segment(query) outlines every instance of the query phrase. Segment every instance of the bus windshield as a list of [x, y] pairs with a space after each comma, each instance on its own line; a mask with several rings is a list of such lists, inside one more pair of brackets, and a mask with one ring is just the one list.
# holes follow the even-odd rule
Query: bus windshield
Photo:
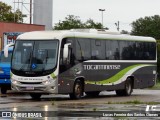
[[13, 54], [12, 65], [12, 69], [19, 71], [35, 71], [33, 72], [39, 71], [43, 71], [41, 72], [48, 70], [54, 69], [57, 63], [57, 58], [58, 44], [58, 40], [34, 40], [30, 41], [24, 40], [23, 41], [17, 40], [15, 46], [15, 48]]

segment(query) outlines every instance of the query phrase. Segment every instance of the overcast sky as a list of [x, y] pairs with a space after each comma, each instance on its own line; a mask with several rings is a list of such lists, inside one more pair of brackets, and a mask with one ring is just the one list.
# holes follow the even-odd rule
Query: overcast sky
[[[130, 31], [131, 30], [131, 26], [130, 24], [137, 19], [138, 19], [141, 17], [157, 15], [160, 15], [160, 0], [53, 0], [53, 25], [59, 21], [60, 20], [64, 20], [64, 18], [68, 15], [72, 15], [79, 16], [82, 21], [85, 21], [90, 18], [94, 20], [96, 22], [101, 22], [102, 20], [102, 14], [99, 10], [100, 8], [105, 10], [103, 13], [103, 20], [104, 26], [109, 28], [111, 30], [116, 30], [115, 22], [120, 21], [120, 30], [126, 30]], [[1, 1], [5, 2], [13, 6], [13, 1], [15, 0], [0, 0]], [[23, 0], [26, 1], [30, 1], [28, 0]]]

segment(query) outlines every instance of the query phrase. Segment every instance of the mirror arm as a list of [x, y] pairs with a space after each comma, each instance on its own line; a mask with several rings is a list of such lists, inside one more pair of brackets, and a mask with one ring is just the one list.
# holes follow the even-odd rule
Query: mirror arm
[[15, 43], [11, 43], [7, 45], [4, 47], [4, 56], [7, 57], [8, 57], [8, 48], [15, 45], [13, 44]]

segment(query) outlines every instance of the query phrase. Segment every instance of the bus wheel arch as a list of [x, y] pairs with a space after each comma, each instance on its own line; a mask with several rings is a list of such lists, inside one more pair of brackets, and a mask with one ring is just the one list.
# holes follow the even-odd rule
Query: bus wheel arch
[[73, 89], [72, 93], [69, 94], [71, 99], [81, 99], [82, 95], [83, 97], [84, 87], [84, 78], [77, 78], [74, 83], [73, 88]]
[[134, 77], [133, 76], [129, 76], [129, 78], [128, 76], [125, 82], [124, 89], [120, 90], [116, 90], [116, 94], [119, 96], [130, 96], [132, 94], [134, 86]]

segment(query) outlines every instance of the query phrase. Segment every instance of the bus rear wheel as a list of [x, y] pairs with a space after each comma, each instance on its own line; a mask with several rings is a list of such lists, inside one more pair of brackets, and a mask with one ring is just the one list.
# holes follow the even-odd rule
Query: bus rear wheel
[[31, 98], [34, 100], [40, 100], [40, 98], [42, 94], [38, 93], [30, 93]]
[[127, 78], [125, 85], [125, 88], [122, 90], [116, 90], [116, 94], [119, 96], [130, 96], [131, 95], [133, 91], [133, 87], [132, 82], [130, 78]]
[[73, 91], [74, 92], [69, 94], [71, 99], [80, 99], [82, 97], [83, 93], [83, 85], [81, 81], [80, 80], [76, 80], [74, 84]]

